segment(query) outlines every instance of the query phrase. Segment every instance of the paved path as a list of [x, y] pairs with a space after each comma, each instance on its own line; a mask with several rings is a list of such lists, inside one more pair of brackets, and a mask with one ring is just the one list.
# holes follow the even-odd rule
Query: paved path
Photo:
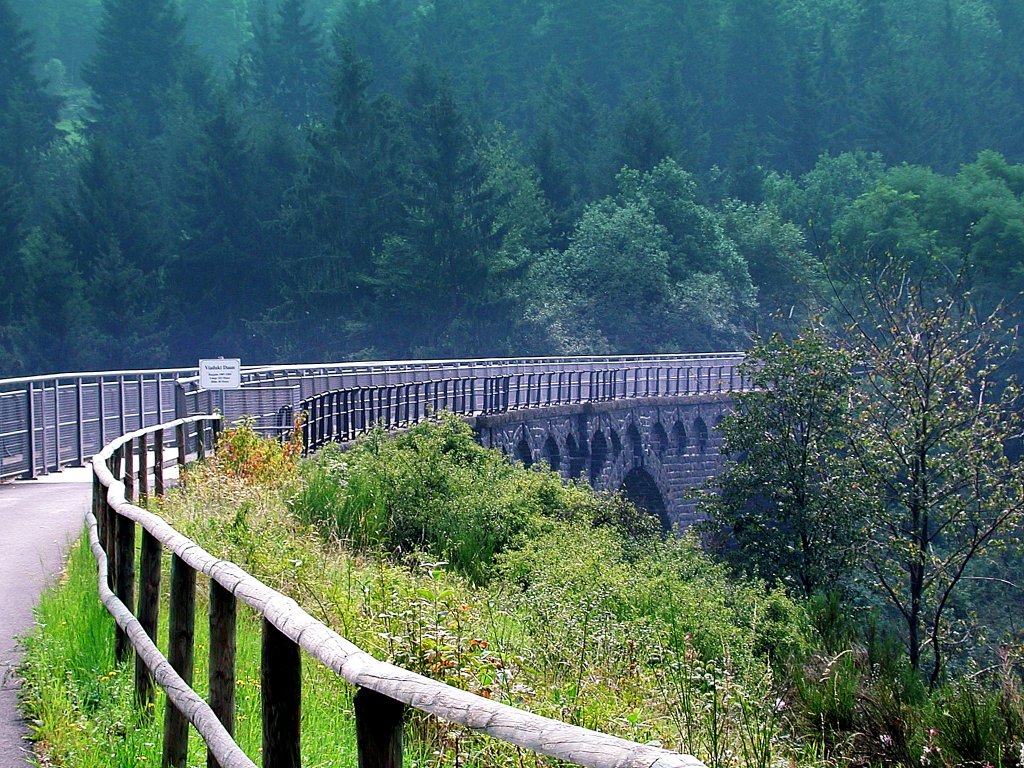
[[89, 470], [72, 469], [35, 481], [0, 485], [0, 768], [23, 768], [31, 763], [28, 758], [32, 748], [24, 739], [26, 728], [17, 709], [17, 683], [13, 671], [20, 657], [15, 638], [29, 630], [33, 622], [33, 610], [44, 587], [52, 582], [60, 572], [69, 543], [81, 533], [90, 498]]

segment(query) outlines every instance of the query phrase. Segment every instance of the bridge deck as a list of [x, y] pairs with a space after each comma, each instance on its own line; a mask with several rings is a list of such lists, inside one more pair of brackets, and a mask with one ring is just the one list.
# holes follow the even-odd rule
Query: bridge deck
[[48, 476], [45, 480], [0, 484], [0, 768], [24, 768], [30, 764], [31, 745], [24, 740], [28, 730], [17, 709], [17, 680], [14, 670], [21, 657], [16, 638], [30, 630], [33, 623], [33, 610], [43, 589], [55, 579], [60, 572], [70, 543], [81, 533], [90, 495], [90, 475], [88, 469], [72, 469]]

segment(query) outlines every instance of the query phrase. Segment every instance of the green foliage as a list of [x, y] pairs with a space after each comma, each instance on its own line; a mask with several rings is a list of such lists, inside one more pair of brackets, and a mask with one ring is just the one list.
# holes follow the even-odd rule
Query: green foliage
[[170, 90], [184, 73], [187, 53], [184, 41], [184, 22], [175, 3], [164, 0], [104, 0], [102, 16], [97, 34], [97, 49], [94, 57], [85, 68], [83, 77], [90, 87], [100, 116], [111, 122], [100, 126], [117, 125], [115, 119], [126, 122], [138, 121], [144, 135], [152, 137], [158, 133]]
[[483, 449], [475, 442], [471, 429], [457, 417], [448, 414], [435, 423], [424, 423], [392, 439], [378, 432], [343, 454], [329, 448], [302, 469], [306, 483], [288, 503], [301, 520], [322, 525], [328, 533], [361, 548], [372, 545], [404, 553], [423, 548], [480, 584], [488, 579], [495, 555], [538, 531], [544, 518], [594, 518], [603, 513], [602, 504], [581, 489], [562, 487], [556, 474], [518, 471], [500, 455]]
[[716, 481], [721, 490], [702, 495], [703, 507], [711, 517], [707, 528], [725, 535], [729, 543], [722, 554], [745, 572], [758, 574], [808, 595], [847, 587], [860, 553], [860, 534], [866, 512], [858, 495], [859, 467], [846, 446], [851, 420], [849, 405], [854, 384], [851, 355], [837, 349], [820, 330], [806, 329], [789, 343], [777, 335], [753, 346], [742, 369], [753, 390], [735, 396], [735, 409], [721, 424], [725, 452], [732, 457]]
[[[735, 344], [747, 313], [754, 307], [754, 292], [746, 262], [725, 234], [720, 215], [697, 202], [694, 178], [669, 159], [646, 173], [625, 169], [618, 177], [620, 193], [587, 206], [565, 252], [548, 254], [540, 271], [551, 290], [540, 295], [538, 309], [546, 323], [557, 323], [554, 338], [571, 333], [594, 349], [641, 348], [655, 350], [718, 348]], [[615, 296], [616, 312], [593, 298], [602, 295]], [[594, 337], [583, 335], [593, 328]]]
[[9, 0], [0, 0], [0, 66], [0, 169], [5, 167], [24, 180], [33, 165], [35, 155], [54, 137], [58, 103], [54, 97], [46, 92], [36, 73], [32, 38], [22, 27], [20, 19], [13, 9]]
[[272, 3], [267, 0], [258, 0], [252, 3], [253, 12], [252, 33], [247, 60], [251, 82], [255, 85], [256, 95], [281, 113], [290, 125], [301, 125], [322, 109], [323, 51], [324, 30], [311, 20], [306, 0], [282, 0]]
[[862, 468], [871, 514], [867, 564], [877, 591], [900, 615], [912, 669], [926, 670], [930, 687], [938, 684], [946, 662], [949, 604], [973, 569], [1018, 530], [1024, 510], [1024, 466], [1006, 456], [1006, 444], [1020, 429], [1020, 389], [1006, 378], [1005, 365], [1016, 356], [1015, 335], [1002, 311], [980, 316], [959, 293], [934, 295], [896, 269], [892, 285], [882, 282], [869, 288], [864, 313], [854, 315], [853, 352], [867, 370], [854, 399], [856, 418], [852, 439]]
[[1020, 184], [1022, 168], [1008, 163], [1003, 156], [991, 151], [979, 153], [976, 162], [963, 165], [956, 175], [942, 175], [926, 167], [904, 166], [891, 169], [880, 177], [876, 185], [858, 198], [836, 222], [835, 240], [843, 250], [832, 267], [839, 274], [870, 275], [884, 254], [899, 254], [913, 274], [930, 280], [943, 279], [945, 275], [963, 273], [966, 284], [985, 309], [991, 310], [1000, 300], [1018, 293], [1024, 287], [1018, 255], [1024, 245], [1024, 191]]
[[935, 701], [936, 726], [928, 731], [929, 738], [927, 756], [929, 764], [969, 766], [1000, 765], [1007, 764], [1018, 755], [1004, 755], [1007, 743], [1007, 723], [1000, 703], [1004, 692], [987, 690], [973, 681], [963, 680], [941, 691]]
[[693, 539], [660, 541], [654, 538], [646, 541], [642, 553], [630, 552], [626, 538], [613, 528], [596, 528], [584, 522], [557, 522], [539, 535], [499, 557], [498, 579], [522, 591], [516, 599], [542, 624], [537, 627], [552, 643], [552, 653], [561, 639], [582, 631], [580, 615], [560, 615], [551, 608], [564, 605], [578, 605], [593, 613], [601, 627], [616, 623], [627, 633], [651, 634], [655, 643], [681, 652], [687, 644], [704, 658], [714, 659], [728, 656], [738, 663], [748, 664], [767, 657], [782, 661], [799, 655], [803, 646], [803, 629], [798, 611], [781, 592], [767, 594], [755, 584], [731, 584], [722, 568], [713, 564]]

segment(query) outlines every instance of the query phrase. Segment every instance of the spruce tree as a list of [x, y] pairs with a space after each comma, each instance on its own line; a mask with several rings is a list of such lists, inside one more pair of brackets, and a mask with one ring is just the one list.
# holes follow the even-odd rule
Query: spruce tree
[[54, 125], [57, 118], [58, 100], [46, 94], [33, 69], [33, 43], [31, 37], [20, 27], [20, 20], [11, 7], [8, 0], [0, 0], [0, 166], [6, 166], [22, 179], [32, 164], [34, 153], [49, 142], [55, 135]]
[[24, 188], [16, 182], [13, 173], [0, 166], [0, 337], [10, 334], [10, 329], [19, 320], [20, 298], [23, 279], [19, 254], [25, 235]]
[[[212, 116], [203, 119], [198, 128], [197, 141], [184, 172], [186, 182], [176, 202], [182, 234], [176, 254], [167, 267], [168, 293], [175, 297], [174, 308], [179, 315], [181, 333], [174, 348], [193, 357], [228, 351], [244, 354], [238, 347], [245, 335], [243, 321], [259, 315], [267, 303], [272, 302], [276, 286], [272, 244], [260, 215], [264, 207], [259, 200], [261, 196], [275, 197], [261, 180], [251, 149], [243, 137], [240, 120], [227, 104], [222, 104]], [[203, 274], [202, 282], [195, 281], [195, 274]]]
[[305, 0], [284, 0], [272, 14], [266, 0], [262, 0], [257, 7], [253, 25], [254, 35], [248, 58], [251, 64], [251, 77], [259, 97], [275, 107], [294, 125], [306, 122], [322, 109], [323, 42], [317, 25], [309, 20]]
[[[387, 235], [403, 227], [409, 183], [409, 148], [401, 109], [390, 96], [370, 96], [373, 77], [369, 64], [355, 53], [353, 45], [341, 43], [332, 84], [333, 117], [330, 121], [313, 126], [309, 133], [308, 160], [286, 205], [288, 234], [292, 247], [283, 270], [283, 303], [269, 315], [280, 324], [278, 332], [294, 339], [296, 344], [330, 358], [344, 357], [350, 348], [374, 348], [378, 341], [367, 320], [375, 294], [374, 255], [383, 245]], [[317, 306], [316, 318], [309, 317], [308, 306]]]
[[93, 337], [97, 359], [107, 366], [136, 367], [163, 363], [163, 276], [169, 250], [163, 215], [152, 202], [157, 196], [153, 185], [123, 159], [100, 137], [92, 142], [89, 155], [83, 164], [76, 194], [57, 217], [57, 236], [45, 242], [59, 242], [68, 259], [82, 277], [84, 298], [95, 318], [96, 332]]
[[410, 354], [494, 354], [507, 339], [510, 328], [510, 283], [521, 264], [503, 248], [507, 227], [500, 221], [502, 209], [508, 204], [507, 194], [487, 183], [489, 169], [478, 147], [478, 140], [456, 101], [451, 85], [422, 68], [410, 85], [411, 127], [414, 144], [414, 192], [404, 230], [385, 244], [379, 266], [381, 318], [394, 317], [397, 333], [392, 342], [399, 351]]
[[97, 51], [83, 73], [86, 83], [91, 87], [98, 117], [102, 123], [117, 116], [126, 124], [136, 124], [148, 136], [155, 136], [159, 131], [168, 92], [178, 81], [185, 67], [188, 53], [184, 40], [185, 25], [174, 0], [104, 0], [103, 13], [98, 34]]

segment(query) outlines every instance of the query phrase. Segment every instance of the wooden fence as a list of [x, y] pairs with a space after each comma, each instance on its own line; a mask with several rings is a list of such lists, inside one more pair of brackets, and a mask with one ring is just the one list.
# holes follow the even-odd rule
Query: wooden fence
[[[214, 557], [159, 518], [132, 503], [164, 492], [166, 465], [184, 467], [190, 455], [202, 460], [215, 447], [221, 416], [191, 417], [130, 433], [104, 447], [92, 460], [94, 477], [92, 510], [87, 517], [91, 548], [97, 562], [100, 599], [116, 621], [115, 652], [121, 662], [135, 653], [135, 686], [140, 707], [152, 703], [156, 684], [167, 692], [163, 748], [163, 766], [185, 767], [190, 722], [207, 745], [209, 768], [256, 768], [233, 740], [235, 676], [236, 608], [239, 600], [262, 615], [262, 765], [266, 768], [300, 768], [301, 650], [358, 688], [354, 699], [359, 768], [402, 768], [402, 720], [407, 706], [550, 757], [590, 768], [697, 768], [704, 765], [694, 757], [644, 745], [542, 717], [455, 688], [374, 658], [302, 610], [293, 600], [273, 590], [232, 563]], [[193, 690], [196, 575], [201, 572], [210, 578], [209, 616], [210, 634], [208, 701]], [[171, 556], [167, 657], [156, 646], [160, 601], [162, 556], [165, 549]], [[173, 439], [176, 454], [168, 460], [164, 446]], [[136, 546], [136, 526], [142, 527], [141, 546]]]

